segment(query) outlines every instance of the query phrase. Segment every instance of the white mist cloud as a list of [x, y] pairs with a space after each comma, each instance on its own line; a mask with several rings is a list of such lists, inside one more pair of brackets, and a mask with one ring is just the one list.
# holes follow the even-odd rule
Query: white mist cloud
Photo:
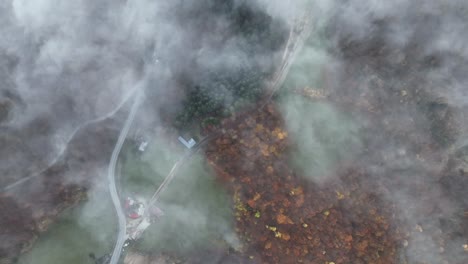
[[[455, 263], [465, 258], [460, 247], [467, 234], [457, 225], [444, 226], [442, 222], [458, 223], [463, 220], [463, 198], [455, 198], [446, 193], [456, 192], [458, 197], [464, 195], [452, 187], [447, 187], [440, 183], [447, 177], [458, 179], [460, 185], [464, 185], [463, 177], [454, 169], [447, 171], [452, 165], [447, 161], [454, 156], [453, 150], [466, 141], [466, 106], [468, 102], [467, 78], [468, 62], [467, 50], [468, 8], [466, 1], [373, 1], [338, 1], [326, 3], [332, 8], [314, 18], [323, 22], [324, 28], [316, 27], [319, 32], [314, 38], [324, 37], [326, 45], [322, 47], [316, 45], [317, 41], [309, 41], [309, 50], [317, 49], [327, 55], [330, 63], [314, 58], [299, 57], [298, 61], [311, 59], [325, 65], [317, 67], [312, 63], [291, 69], [292, 83], [304, 87], [307, 80], [311, 88], [324, 89], [334, 104], [339, 105], [361, 125], [359, 136], [365, 147], [365, 152], [352, 156], [355, 162], [370, 172], [377, 181], [389, 191], [384, 196], [388, 202], [396, 205], [400, 228], [411, 231], [410, 240], [402, 255], [410, 263], [426, 262], [431, 263]], [[316, 123], [314, 113], [292, 101], [284, 101], [283, 111], [286, 123], [291, 128], [309, 125], [312, 129], [299, 129], [298, 137], [300, 145], [308, 155], [308, 165], [316, 172], [325, 161], [314, 164], [319, 159], [313, 155], [326, 156], [319, 145], [331, 146], [330, 141], [314, 137], [316, 130], [327, 131], [327, 127]], [[328, 118], [329, 125], [346, 135], [346, 129], [332, 122], [333, 118]], [[448, 137], [448, 146], [436, 147], [441, 137]], [[311, 77], [318, 74], [320, 68], [325, 69], [326, 74], [318, 81]], [[310, 177], [315, 182], [321, 182], [324, 177]], [[340, 146], [344, 149], [351, 143], [343, 142]]]
[[[0, 76], [6, 80], [0, 87], [1, 96], [6, 91], [14, 95], [7, 98], [14, 103], [8, 122], [2, 122], [0, 160], [0, 173], [5, 181], [28, 175], [34, 170], [46, 167], [64, 147], [70, 134], [83, 123], [111, 112], [121, 103], [128, 91], [140, 82], [152, 85], [160, 100], [165, 100], [165, 94], [173, 91], [177, 85], [171, 78], [182, 73], [194, 78], [199, 77], [199, 71], [192, 68], [192, 59], [202, 66], [229, 64], [242, 66], [249, 57], [234, 45], [241, 40], [222, 34], [200, 34], [209, 30], [185, 17], [192, 9], [209, 18], [200, 6], [207, 1], [161, 1], [139, 0], [132, 1], [88, 0], [67, 1], [51, 0], [15, 0], [0, 2]], [[374, 134], [366, 134], [372, 156], [359, 162], [378, 173], [393, 192], [387, 199], [396, 203], [410, 226], [426, 220], [430, 228], [438, 228], [439, 223], [430, 217], [409, 212], [404, 207], [421, 208], [434, 203], [448, 214], [457, 209], [439, 189], [436, 181], [427, 183], [437, 191], [424, 199], [401, 187], [427, 177], [426, 170], [431, 169], [431, 173], [440, 173], [444, 159], [422, 168], [413, 156], [423, 151], [416, 150], [424, 143], [431, 142], [425, 115], [415, 106], [405, 107], [394, 96], [403, 90], [411, 94], [419, 89], [432, 99], [443, 96], [450, 106], [462, 108], [467, 106], [468, 35], [467, 18], [468, 4], [464, 1], [415, 1], [407, 0], [387, 1], [371, 0], [301, 1], [274, 1], [260, 0], [260, 5], [272, 15], [292, 24], [291, 18], [303, 13], [312, 16], [317, 31], [323, 30], [329, 44], [320, 51], [315, 47], [306, 47], [310, 52], [302, 60], [331, 60], [325, 67], [324, 88], [358, 101], [362, 94], [368, 95], [374, 105], [383, 111], [377, 128], [366, 127]], [[289, 114], [288, 125], [309, 134], [296, 134], [312, 154], [315, 148], [326, 154], [327, 150], [316, 136], [316, 127], [323, 123], [332, 124], [331, 135], [338, 139], [335, 144], [348, 145], [347, 136], [357, 134], [358, 129], [344, 120], [334, 117], [335, 109], [312, 107], [313, 115], [287, 107], [304, 107], [293, 101], [284, 105]], [[420, 257], [424, 248], [437, 248], [430, 240], [416, 238], [410, 242], [409, 255], [411, 261], [438, 259], [438, 252]], [[211, 29], [222, 33], [227, 28], [225, 18], [210, 20]], [[314, 71], [295, 72], [300, 80], [309, 80], [321, 68], [313, 63]], [[411, 167], [416, 163], [415, 171], [406, 178], [399, 178], [397, 173], [387, 173], [399, 169]], [[392, 50], [375, 61], [368, 54], [381, 48]], [[405, 135], [390, 139], [384, 137], [390, 129], [409, 132]], [[153, 108], [146, 108], [143, 115], [149, 119], [158, 120], [158, 114]], [[417, 64], [433, 56], [437, 65], [430, 68]], [[353, 112], [359, 124], [368, 124], [369, 119]], [[446, 157], [448, 150], [434, 151], [433, 155]], [[266, 64], [271, 53], [257, 59]], [[457, 139], [463, 142], [468, 135], [462, 133]], [[320, 120], [322, 114], [331, 116], [331, 120]], [[224, 45], [217, 50], [212, 49], [213, 43]], [[404, 61], [412, 67], [401, 70]], [[209, 220], [198, 219], [203, 226]]]

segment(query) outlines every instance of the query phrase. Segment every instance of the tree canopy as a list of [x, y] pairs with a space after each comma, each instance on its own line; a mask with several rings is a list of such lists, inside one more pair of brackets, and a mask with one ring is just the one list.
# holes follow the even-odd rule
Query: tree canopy
[[[192, 69], [196, 74], [189, 74], [184, 81], [185, 100], [183, 102], [182, 109], [177, 116], [175, 125], [180, 128], [184, 127], [193, 122], [201, 122], [207, 118], [217, 118], [229, 115], [238, 108], [253, 102], [259, 98], [263, 91], [262, 81], [273, 72], [274, 55], [282, 46], [286, 39], [287, 31], [286, 25], [281, 21], [274, 19], [258, 6], [250, 1], [234, 1], [208, 0], [203, 3], [207, 8], [202, 10], [195, 8], [196, 10], [188, 9], [184, 11], [185, 23], [207, 28], [220, 21], [226, 24], [221, 33], [216, 27], [211, 31], [202, 31], [197, 39], [204, 42], [198, 46], [203, 50], [210, 50], [197, 56], [192, 63], [197, 69]], [[208, 19], [210, 24], [206, 24], [202, 19]]]

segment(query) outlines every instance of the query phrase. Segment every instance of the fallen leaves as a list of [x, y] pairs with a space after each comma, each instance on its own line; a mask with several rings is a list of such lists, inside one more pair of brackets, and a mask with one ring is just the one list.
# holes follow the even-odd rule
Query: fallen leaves
[[286, 233], [283, 233], [281, 237], [283, 240], [288, 241], [290, 240], [290, 235]]
[[340, 200], [345, 198], [344, 194], [340, 193], [342, 192], [336, 191], [337, 199]]
[[272, 133], [273, 133], [273, 135], [277, 137], [277, 138], [281, 140], [285, 139], [288, 135], [289, 134], [278, 127], [274, 129]]
[[276, 216], [276, 220], [278, 224], [294, 224], [294, 223], [289, 217], [281, 213]]
[[367, 249], [369, 242], [367, 240], [363, 240], [365, 241], [362, 241], [356, 244], [355, 246], [358, 251], [363, 252]]
[[260, 199], [261, 197], [262, 196], [258, 193], [255, 193], [254, 197], [253, 198], [248, 200], [247, 203], [251, 208], [255, 208], [256, 206], [256, 201]]
[[267, 174], [273, 174], [274, 170], [272, 166], [268, 166], [266, 169]]

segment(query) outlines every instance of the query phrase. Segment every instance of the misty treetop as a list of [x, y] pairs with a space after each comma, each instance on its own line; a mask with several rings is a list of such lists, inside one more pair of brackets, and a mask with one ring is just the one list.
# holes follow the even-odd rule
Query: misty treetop
[[199, 34], [189, 40], [195, 42], [190, 44], [196, 51], [197, 55], [189, 54], [191, 61], [187, 63], [187, 69], [179, 70], [181, 82], [186, 96], [182, 104], [182, 108], [176, 119], [176, 126], [181, 128], [192, 123], [196, 123], [209, 118], [217, 118], [229, 115], [238, 108], [255, 101], [260, 97], [263, 91], [263, 81], [273, 73], [276, 56], [285, 42], [287, 35], [287, 25], [282, 21], [274, 19], [252, 1], [237, 1], [205, 0], [195, 6], [189, 5], [179, 11], [183, 18], [181, 23]]

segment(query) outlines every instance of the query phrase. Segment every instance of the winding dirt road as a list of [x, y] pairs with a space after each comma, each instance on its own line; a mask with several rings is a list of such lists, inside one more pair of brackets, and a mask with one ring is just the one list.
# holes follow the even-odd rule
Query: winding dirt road
[[58, 162], [58, 161], [65, 153], [70, 143], [77, 133], [81, 130], [87, 127], [92, 124], [98, 123], [107, 119], [111, 117], [117, 113], [134, 94], [136, 91], [136, 89], [133, 89], [126, 94], [123, 99], [117, 107], [113, 110], [99, 117], [85, 122], [76, 128], [71, 134], [68, 138], [64, 146], [53, 160], [42, 170], [32, 175], [25, 177], [14, 182], [6, 186], [2, 190], [2, 192], [6, 192], [10, 191], [24, 183], [36, 177], [37, 177], [43, 173], [48, 169]]

